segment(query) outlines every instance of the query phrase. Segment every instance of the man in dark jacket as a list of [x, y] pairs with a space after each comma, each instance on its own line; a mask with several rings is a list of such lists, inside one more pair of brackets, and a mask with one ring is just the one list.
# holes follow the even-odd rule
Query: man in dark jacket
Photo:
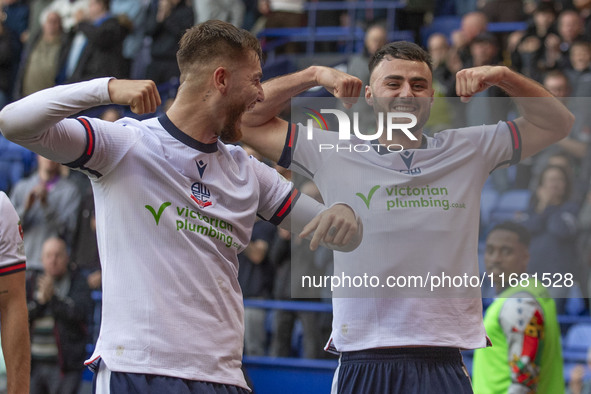
[[131, 22], [124, 17], [115, 17], [110, 12], [109, 0], [90, 0], [86, 12], [81, 10], [76, 15], [77, 24], [75, 28], [68, 55], [64, 65], [64, 80], [69, 83], [77, 82], [105, 76], [112, 76], [118, 78], [126, 78], [129, 74], [129, 66], [123, 55], [123, 41], [131, 29]]
[[42, 252], [43, 273], [32, 277], [28, 285], [29, 300], [28, 305], [31, 328], [31, 351], [32, 357], [30, 394], [42, 393], [57, 394], [76, 394], [82, 378], [88, 338], [86, 326], [92, 305], [89, 288], [83, 276], [68, 269], [69, 259], [63, 239], [52, 237], [44, 242]]
[[176, 59], [176, 53], [178, 49], [178, 44], [180, 39], [186, 30], [192, 26], [194, 21], [194, 14], [193, 9], [182, 0], [159, 0], [157, 7], [152, 7], [149, 14], [146, 29], [146, 35], [152, 37], [151, 54], [151, 62], [148, 66], [146, 72], [146, 78], [152, 80], [157, 84], [167, 82], [174, 78], [178, 78], [180, 74]]

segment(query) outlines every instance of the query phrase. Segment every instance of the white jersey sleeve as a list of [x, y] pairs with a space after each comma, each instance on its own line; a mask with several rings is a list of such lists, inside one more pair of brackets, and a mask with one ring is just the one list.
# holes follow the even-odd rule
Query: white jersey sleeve
[[86, 143], [83, 153], [75, 160], [64, 164], [69, 167], [80, 170], [88, 174], [89, 176], [99, 178], [109, 173], [121, 160], [129, 150], [141, 137], [142, 133], [137, 120], [128, 118], [121, 119], [114, 123], [93, 118], [80, 117], [71, 121], [75, 121], [84, 128], [86, 136]]
[[69, 163], [80, 159], [83, 155], [88, 153], [88, 147], [93, 144], [89, 139], [88, 131], [82, 123], [74, 119], [64, 119], [89, 108], [111, 103], [108, 91], [108, 82], [111, 78], [101, 78], [93, 80], [69, 85], [62, 85], [40, 91], [4, 107], [0, 113], [0, 130], [6, 138], [35, 152], [49, 159], [62, 163]]
[[501, 122], [494, 125], [487, 125], [468, 127], [450, 131], [452, 133], [457, 133], [462, 137], [470, 141], [481, 154], [487, 168], [491, 172], [498, 168], [510, 165], [517, 164], [521, 159], [521, 139], [519, 131], [516, 124], [512, 121]]
[[287, 180], [283, 177], [274, 169], [256, 159], [251, 156], [250, 161], [259, 184], [260, 190], [258, 215], [262, 218], [276, 225], [289, 215], [291, 208], [300, 196], [298, 190], [294, 188], [292, 183]]
[[3, 192], [0, 192], [0, 217], [3, 220], [0, 220], [0, 276], [22, 271], [26, 268], [23, 238], [23, 234], [19, 218], [7, 195]]
[[[297, 172], [311, 179], [313, 179], [317, 171], [321, 166], [323, 161], [330, 160], [330, 156], [338, 150], [323, 151], [323, 148], [332, 147], [336, 146], [339, 142], [338, 137], [338, 133], [314, 128], [310, 133], [300, 124], [289, 123], [288, 127], [288, 131], [283, 151], [278, 163], [281, 167], [291, 168]], [[301, 139], [305, 139], [307, 143], [297, 143]]]

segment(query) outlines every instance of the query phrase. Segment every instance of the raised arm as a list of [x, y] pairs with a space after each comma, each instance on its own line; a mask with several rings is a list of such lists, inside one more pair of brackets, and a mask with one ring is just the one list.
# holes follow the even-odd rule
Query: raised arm
[[[7, 139], [24, 146], [52, 160], [64, 163], [75, 160], [80, 156], [86, 145], [86, 133], [77, 121], [72, 121], [60, 124], [67, 117], [93, 107], [108, 104], [130, 105], [133, 112], [140, 114], [154, 112], [160, 103], [160, 99], [155, 84], [151, 81], [134, 81], [103, 78], [74, 84], [58, 86], [35, 93], [8, 105], [0, 111], [0, 130]], [[49, 139], [47, 133], [52, 133]]]
[[282, 110], [288, 105], [291, 98], [315, 86], [321, 86], [325, 88], [336, 97], [343, 99], [344, 105], [349, 108], [356, 101], [359, 96], [362, 83], [359, 79], [343, 72], [328, 67], [318, 66], [312, 66], [301, 71], [269, 80], [263, 84], [265, 99], [262, 103], [258, 103], [253, 110], [244, 114], [242, 120], [243, 141], [271, 160], [278, 161], [282, 152], [287, 132], [288, 122], [277, 117]]
[[503, 66], [485, 66], [460, 70], [456, 76], [456, 93], [465, 101], [475, 94], [484, 90], [493, 85], [502, 88], [517, 104], [521, 115], [515, 122], [520, 131], [522, 143], [522, 159], [531, 156], [552, 144], [568, 136], [574, 123], [574, 116], [562, 103], [546, 90], [543, 86], [532, 80]]

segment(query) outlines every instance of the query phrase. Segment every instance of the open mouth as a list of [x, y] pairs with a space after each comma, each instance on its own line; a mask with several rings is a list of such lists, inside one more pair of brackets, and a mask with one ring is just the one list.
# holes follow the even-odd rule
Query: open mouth
[[391, 107], [391, 111], [394, 112], [403, 112], [410, 113], [418, 111], [419, 107], [415, 105], [407, 104], [396, 104]]

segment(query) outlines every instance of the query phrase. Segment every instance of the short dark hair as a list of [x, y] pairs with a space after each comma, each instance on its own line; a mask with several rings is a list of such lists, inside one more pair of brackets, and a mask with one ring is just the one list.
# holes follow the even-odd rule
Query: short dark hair
[[474, 44], [483, 43], [487, 43], [493, 45], [498, 48], [499, 44], [499, 43], [497, 39], [493, 34], [486, 32], [479, 34], [475, 37], [473, 39], [470, 43], [470, 45]]
[[504, 221], [497, 224], [489, 231], [489, 235], [497, 230], [503, 230], [512, 232], [516, 234], [520, 243], [529, 248], [530, 243], [531, 241], [531, 237], [530, 233], [527, 228], [520, 224], [510, 221]]
[[183, 70], [196, 64], [207, 64], [213, 61], [224, 59], [234, 59], [238, 60], [244, 56], [250, 50], [254, 51], [258, 58], [262, 60], [262, 52], [260, 44], [256, 38], [249, 32], [243, 29], [238, 28], [229, 23], [217, 20], [208, 20], [187, 30], [179, 42], [179, 49], [176, 55], [180, 71], [183, 73]]
[[570, 48], [572, 48], [576, 46], [580, 46], [584, 47], [589, 50], [590, 48], [591, 50], [591, 43], [589, 40], [582, 38], [577, 38], [579, 39], [575, 39], [571, 44]]
[[110, 0], [96, 0], [96, 2], [100, 4], [103, 8], [104, 10], [109, 11], [110, 11]]
[[543, 13], [552, 13], [555, 17], [557, 13], [557, 12], [553, 2], [549, 2], [543, 1], [538, 4], [538, 5], [534, 11], [534, 13], [538, 13], [542, 12]]
[[391, 42], [385, 45], [377, 51], [371, 58], [368, 66], [370, 74], [371, 75], [376, 66], [387, 56], [391, 56], [392, 58], [413, 61], [417, 61], [426, 63], [432, 73], [432, 64], [431, 57], [427, 51], [426, 51], [418, 45], [414, 43], [406, 41], [394, 41], [396, 42]]
[[[573, 181], [567, 169], [563, 167], [558, 165], [554, 165], [550, 164], [545, 167], [544, 168], [539, 175], [537, 186], [538, 187], [542, 185], [545, 173], [551, 170], [556, 170], [560, 172], [563, 176], [565, 181], [565, 187], [564, 194], [560, 203], [561, 204], [569, 200], [571, 196], [573, 187]], [[533, 206], [537, 205], [538, 201], [537, 195], [534, 193], [532, 196], [531, 205]]]

